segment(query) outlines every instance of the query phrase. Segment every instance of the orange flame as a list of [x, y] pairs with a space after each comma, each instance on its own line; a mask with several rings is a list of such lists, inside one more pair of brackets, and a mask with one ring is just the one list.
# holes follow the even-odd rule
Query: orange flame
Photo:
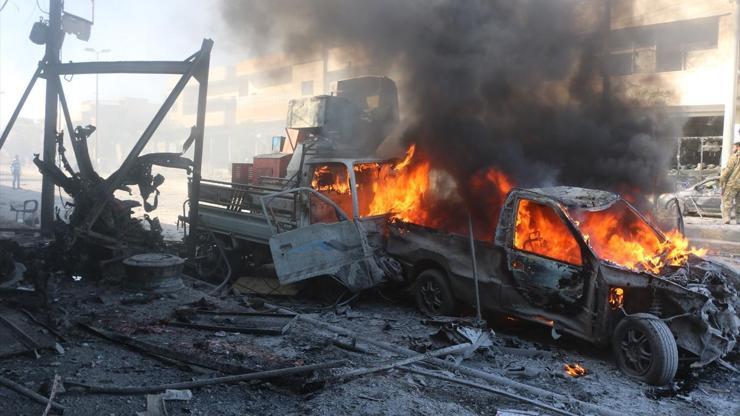
[[586, 375], [588, 372], [586, 368], [577, 363], [565, 363], [564, 366], [565, 373], [570, 376], [575, 377], [580, 377]]
[[[411, 145], [406, 151], [404, 158], [396, 163], [362, 163], [354, 166], [359, 216], [389, 215], [391, 220], [409, 223], [456, 232], [467, 230], [467, 209], [472, 209], [476, 221], [476, 235], [492, 238], [501, 205], [513, 185], [510, 179], [500, 171], [490, 168], [478, 172], [462, 184], [434, 186], [444, 174], [433, 170], [430, 162], [420, 153], [415, 145]], [[351, 191], [345, 166], [337, 163], [318, 167], [314, 171], [310, 186], [326, 195], [351, 213]], [[479, 209], [466, 208], [463, 201], [472, 199], [481, 203]]]
[[553, 208], [528, 200], [521, 200], [518, 207], [514, 238], [514, 248], [575, 265], [582, 265], [581, 250], [577, 241], [565, 223], [558, 215]]
[[618, 287], [614, 287], [610, 289], [608, 298], [608, 302], [612, 309], [618, 309], [623, 306], [624, 298], [624, 289]]
[[311, 186], [318, 191], [323, 192], [334, 192], [340, 194], [345, 194], [349, 192], [350, 187], [348, 179], [343, 165], [338, 164], [332, 166], [326, 165], [315, 168], [313, 176]]
[[573, 212], [577, 225], [596, 255], [603, 259], [626, 268], [636, 271], [647, 271], [654, 274], [659, 274], [666, 265], [678, 266], [685, 264], [691, 254], [702, 256], [707, 253], [707, 249], [699, 249], [689, 246], [688, 240], [677, 231], [667, 233], [664, 241], [652, 227], [635, 213], [623, 202], [618, 202], [608, 208], [600, 211], [588, 211], [582, 210]]
[[[412, 163], [415, 153], [415, 147], [413, 144], [407, 151], [406, 158], [394, 165], [385, 164], [377, 165], [370, 186], [370, 193], [372, 197], [365, 207], [361, 207], [361, 215], [366, 216], [391, 214], [392, 218], [402, 221], [425, 225], [431, 224], [429, 212], [425, 207], [424, 200], [430, 188], [430, 176], [431, 166], [428, 161], [419, 161]], [[360, 165], [354, 170], [363, 169], [366, 165]]]

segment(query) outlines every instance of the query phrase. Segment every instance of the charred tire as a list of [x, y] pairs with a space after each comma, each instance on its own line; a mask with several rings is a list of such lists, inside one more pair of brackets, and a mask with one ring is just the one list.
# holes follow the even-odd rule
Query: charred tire
[[450, 315], [454, 313], [456, 309], [456, 302], [449, 284], [444, 273], [435, 269], [428, 269], [421, 272], [417, 278], [415, 284], [415, 298], [418, 309], [424, 313], [431, 315]]
[[653, 385], [666, 385], [674, 379], [678, 365], [678, 354], [676, 342], [668, 326], [658, 318], [649, 314], [637, 314], [623, 319], [616, 327], [612, 339], [612, 348], [619, 368], [628, 376]]

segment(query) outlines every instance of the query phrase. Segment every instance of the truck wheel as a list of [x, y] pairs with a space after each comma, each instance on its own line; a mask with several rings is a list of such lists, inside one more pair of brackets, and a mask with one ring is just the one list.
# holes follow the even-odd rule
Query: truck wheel
[[431, 315], [450, 315], [454, 313], [455, 309], [455, 300], [444, 273], [438, 270], [432, 269], [427, 269], [420, 273], [415, 284], [415, 298], [418, 309], [424, 313]]
[[668, 326], [658, 318], [649, 314], [638, 314], [623, 319], [616, 327], [612, 338], [612, 348], [619, 368], [629, 376], [649, 384], [662, 386], [668, 384], [674, 379], [678, 365], [678, 354], [676, 342]]

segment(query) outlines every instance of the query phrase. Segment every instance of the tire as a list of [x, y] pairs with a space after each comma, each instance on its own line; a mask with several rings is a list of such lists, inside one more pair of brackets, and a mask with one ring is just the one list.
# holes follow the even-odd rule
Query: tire
[[668, 326], [658, 318], [649, 314], [637, 314], [625, 318], [617, 325], [612, 337], [612, 349], [618, 366], [624, 373], [633, 378], [654, 385], [662, 386], [670, 383], [674, 379], [678, 365], [678, 352], [675, 340]]
[[456, 309], [456, 302], [449, 284], [444, 273], [435, 269], [427, 269], [420, 273], [415, 283], [415, 298], [418, 309], [422, 312], [429, 315], [452, 315]]

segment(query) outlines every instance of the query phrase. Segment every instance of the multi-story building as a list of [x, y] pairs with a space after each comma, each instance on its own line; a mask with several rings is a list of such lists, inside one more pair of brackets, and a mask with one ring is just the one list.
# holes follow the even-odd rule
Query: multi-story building
[[682, 140], [678, 138], [681, 165], [693, 167], [702, 161], [706, 165], [719, 165], [723, 128], [723, 115], [732, 82], [730, 72], [732, 48], [736, 46], [735, 34], [736, 30], [733, 14], [734, 3], [727, 0], [612, 0], [604, 3], [610, 7], [609, 62], [612, 89], [617, 93], [662, 105], [683, 122]]

